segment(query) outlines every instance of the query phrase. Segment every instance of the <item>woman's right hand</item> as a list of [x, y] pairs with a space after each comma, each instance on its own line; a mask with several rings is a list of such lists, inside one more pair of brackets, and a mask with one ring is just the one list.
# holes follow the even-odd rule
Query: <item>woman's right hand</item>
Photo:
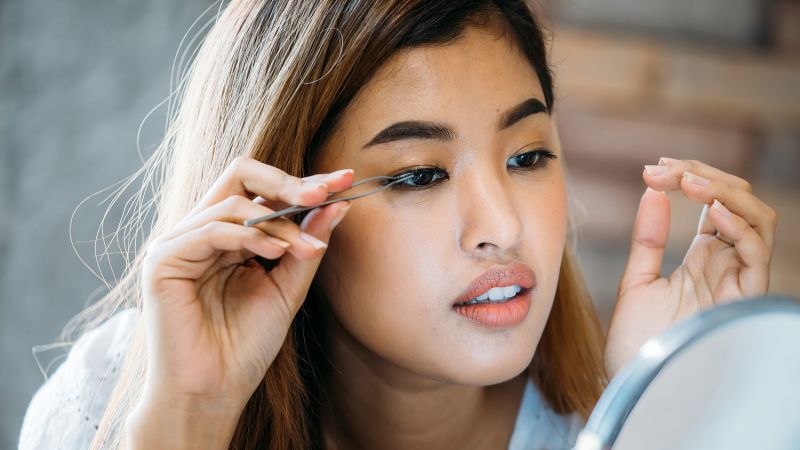
[[[128, 420], [129, 442], [137, 447], [157, 442], [160, 448], [189, 446], [184, 437], [209, 449], [213, 440], [226, 449], [244, 406], [263, 378], [285, 340], [291, 323], [304, 300], [323, 255], [332, 230], [347, 211], [350, 202], [338, 202], [310, 211], [299, 226], [285, 217], [245, 227], [244, 220], [268, 214], [289, 204], [312, 206], [326, 200], [328, 193], [347, 189], [353, 182], [353, 171], [349, 169], [300, 179], [249, 157], [238, 157], [226, 170], [192, 211], [172, 229], [155, 239], [147, 248], [142, 269], [143, 307], [147, 347], [147, 373], [142, 396]], [[281, 261], [269, 272], [250, 258], [255, 255]]]

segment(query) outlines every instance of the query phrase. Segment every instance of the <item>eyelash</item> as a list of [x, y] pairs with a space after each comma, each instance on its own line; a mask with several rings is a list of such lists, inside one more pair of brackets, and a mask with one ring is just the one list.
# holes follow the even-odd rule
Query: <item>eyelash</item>
[[[398, 174], [394, 175], [395, 178], [409, 176], [406, 180], [398, 183], [391, 184], [390, 189], [397, 190], [420, 190], [429, 188], [443, 178], [438, 179], [423, 185], [411, 185], [407, 183], [413, 180], [419, 181], [419, 175], [422, 174], [437, 172], [445, 172], [444, 169], [437, 167], [417, 167]], [[516, 155], [511, 158], [520, 158], [526, 156], [536, 156], [534, 163], [523, 166], [514, 166], [518, 169], [528, 171], [540, 170], [546, 167], [549, 159], [557, 159], [558, 157], [553, 152], [543, 149], [540, 149]], [[392, 182], [392, 180], [383, 181], [383, 184], [387, 184]]]

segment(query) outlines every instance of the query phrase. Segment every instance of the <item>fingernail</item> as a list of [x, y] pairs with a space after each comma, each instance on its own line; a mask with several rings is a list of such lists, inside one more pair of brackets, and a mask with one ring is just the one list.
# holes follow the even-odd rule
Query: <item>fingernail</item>
[[267, 240], [283, 248], [288, 248], [291, 244], [281, 239], [276, 238], [271, 236], [266, 236]]
[[330, 177], [337, 177], [344, 174], [348, 173], [348, 172], [352, 173], [355, 171], [352, 169], [341, 169], [336, 171], [334, 171], [327, 175]]
[[664, 157], [660, 157], [659, 160], [658, 165], [666, 165], [678, 162], [678, 160], [672, 158]]
[[310, 244], [316, 249], [322, 249], [327, 248], [327, 244], [313, 236], [308, 234], [302, 231], [300, 236], [302, 240]]
[[333, 230], [340, 222], [344, 217], [347, 212], [350, 208], [352, 203], [348, 202], [348, 204], [341, 209], [330, 225], [330, 230]]
[[645, 169], [647, 172], [647, 174], [652, 176], [661, 175], [665, 174], [668, 170], [668, 166], [658, 165], [644, 165]]
[[690, 172], [684, 172], [684, 179], [685, 177], [688, 182], [698, 185], [704, 186], [709, 184], [709, 180], [700, 176], [694, 174]]
[[716, 199], [715, 199], [713, 204], [712, 207], [714, 207], [726, 217], [730, 217], [731, 216], [731, 212], [720, 202]]

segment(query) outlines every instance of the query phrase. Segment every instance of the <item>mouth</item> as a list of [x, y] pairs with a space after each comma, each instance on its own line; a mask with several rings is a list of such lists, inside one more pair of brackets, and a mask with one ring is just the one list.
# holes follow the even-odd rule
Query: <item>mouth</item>
[[526, 289], [517, 284], [509, 286], [500, 286], [491, 288], [486, 292], [478, 296], [467, 301], [454, 304], [456, 307], [473, 305], [478, 304], [501, 304], [512, 300], [520, 295], [525, 295], [530, 289]]
[[458, 314], [479, 325], [494, 328], [502, 328], [512, 326], [522, 321], [527, 315], [531, 302], [531, 291], [536, 287], [536, 278], [532, 269], [523, 263], [515, 263], [510, 265], [495, 267], [476, 278], [469, 286], [456, 300], [453, 304], [453, 308]]

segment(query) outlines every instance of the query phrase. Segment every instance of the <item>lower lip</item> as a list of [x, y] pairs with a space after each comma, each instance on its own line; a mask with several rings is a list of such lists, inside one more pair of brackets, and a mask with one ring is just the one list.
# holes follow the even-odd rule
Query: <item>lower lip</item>
[[503, 303], [488, 303], [459, 306], [454, 306], [455, 311], [460, 315], [477, 324], [488, 327], [495, 328], [505, 328], [513, 326], [521, 322], [527, 315], [530, 308], [531, 300], [531, 289], [525, 289], [512, 299]]

